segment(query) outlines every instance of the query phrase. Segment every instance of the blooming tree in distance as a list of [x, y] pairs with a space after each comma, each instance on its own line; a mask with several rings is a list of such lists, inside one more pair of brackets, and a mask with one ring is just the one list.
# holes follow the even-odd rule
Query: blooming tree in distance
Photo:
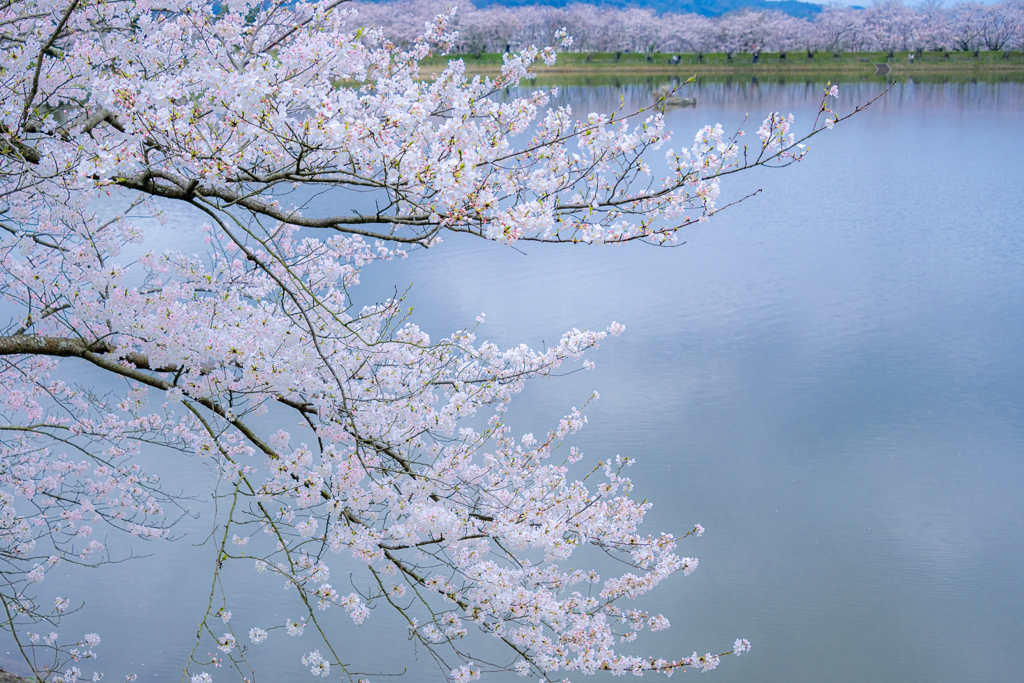
[[[624, 654], [616, 648], [644, 631], [666, 629], [669, 621], [632, 603], [674, 575], [693, 572], [698, 561], [676, 553], [682, 537], [703, 533], [699, 524], [672, 534], [640, 531], [650, 504], [634, 497], [623, 459], [588, 460], [567, 442], [586, 417], [574, 408], [545, 435], [516, 437], [505, 419], [506, 407], [529, 378], [549, 375], [623, 329], [571, 330], [546, 351], [478, 343], [472, 327], [432, 340], [408, 318], [400, 297], [357, 308], [350, 297], [363, 269], [460, 232], [503, 243], [673, 243], [679, 229], [716, 213], [721, 177], [756, 166], [791, 164], [805, 152], [788, 116], [769, 114], [748, 143], [712, 125], [673, 147], [658, 106], [640, 112], [578, 115], [566, 107], [549, 108], [546, 91], [505, 98], [557, 50], [531, 48], [507, 56], [499, 76], [468, 78], [457, 59], [437, 75], [420, 74], [418, 61], [453, 45], [448, 14], [434, 19], [407, 50], [396, 47], [337, 0], [302, 3], [229, 0], [21, 0], [0, 3], [0, 241], [6, 325], [0, 340], [0, 623], [38, 677], [68, 683], [82, 677], [101, 635], [64, 638], [53, 632], [66, 610], [91, 596], [40, 600], [38, 583], [59, 581], [54, 568], [66, 563], [97, 566], [119, 559], [102, 541], [122, 532], [142, 544], [167, 538], [188, 497], [217, 496], [208, 539], [215, 598], [203, 616], [195, 653], [182, 667], [193, 683], [208, 682], [217, 663], [252, 681], [249, 653], [286, 633], [312, 640], [300, 663], [314, 674], [354, 680], [380, 665], [344, 648], [345, 635], [322, 626], [324, 610], [343, 610], [355, 626], [372, 627], [371, 607], [397, 610], [417, 648], [430, 653], [456, 681], [503, 669], [544, 678], [609, 671], [616, 674], [715, 668], [721, 654]], [[294, 589], [294, 612], [279, 624], [230, 621], [231, 605], [256, 598], [219, 579], [229, 564], [273, 575]], [[204, 222], [205, 253], [155, 248], [153, 221], [190, 213]], [[210, 476], [192, 491], [168, 490], [144, 465], [155, 450], [168, 462], [203, 458]], [[366, 192], [377, 204], [372, 212], [317, 212], [307, 201], [310, 192]], [[606, 575], [572, 564], [575, 550], [596, 546], [629, 566]], [[474, 665], [473, 644], [482, 637], [505, 647], [505, 660], [490, 666]], [[330, 570], [339, 555], [363, 568], [346, 591]], [[806, 138], [835, 123], [833, 86]], [[668, 161], [664, 176], [655, 176], [645, 160], [656, 151]], [[103, 386], [74, 383], [66, 373], [85, 369]], [[743, 654], [750, 644], [740, 638], [725, 651]]]
[[[796, 18], [771, 9], [743, 9], [712, 18], [698, 14], [656, 13], [649, 9], [601, 4], [572, 3], [562, 7], [539, 5], [505, 7], [495, 4], [477, 9], [469, 2], [462, 2], [455, 22], [460, 36], [456, 49], [464, 53], [502, 52], [549, 40], [554, 29], [565, 26], [574, 38], [573, 50], [587, 52], [614, 52], [619, 51], [713, 53], [772, 52], [785, 53], [804, 48], [810, 58], [818, 49], [834, 53], [845, 51], [932, 50], [1020, 50], [1024, 44], [1024, 0], [1005, 0], [997, 4], [958, 2], [945, 9], [941, 0], [926, 0], [911, 8], [901, 0], [879, 0], [859, 9], [831, 2], [812, 18]], [[399, 44], [411, 45], [419, 34], [423, 22], [447, 9], [450, 4], [444, 0], [354, 0], [364, 20], [383, 25], [386, 37]]]

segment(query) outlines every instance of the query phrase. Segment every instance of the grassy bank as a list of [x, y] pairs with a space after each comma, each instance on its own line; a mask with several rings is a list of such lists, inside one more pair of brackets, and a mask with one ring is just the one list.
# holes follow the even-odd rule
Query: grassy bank
[[[1020, 80], [1024, 72], [1024, 52], [924, 52], [910, 60], [910, 53], [897, 51], [892, 58], [886, 53], [844, 53], [837, 55], [821, 51], [810, 57], [802, 51], [785, 54], [761, 52], [756, 63], [751, 53], [729, 55], [717, 53], [703, 55], [655, 53], [560, 53], [556, 66], [537, 68], [538, 76], [543, 78], [588, 77], [622, 77], [655, 75], [702, 76], [714, 77], [737, 76], [774, 78], [792, 76], [807, 76], [825, 78], [868, 78], [877, 76], [877, 64], [887, 64], [890, 78], [912, 77], [917, 80], [976, 80]], [[495, 74], [502, 65], [502, 54], [454, 55], [465, 60], [468, 74]], [[425, 71], [443, 68], [450, 57], [435, 57], [422, 62]]]

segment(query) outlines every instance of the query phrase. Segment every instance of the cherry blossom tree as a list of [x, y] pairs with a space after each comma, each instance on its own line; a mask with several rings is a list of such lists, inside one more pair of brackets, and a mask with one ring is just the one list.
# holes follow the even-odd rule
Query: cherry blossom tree
[[942, 9], [942, 0], [931, 0], [920, 4], [917, 9], [919, 17], [918, 33], [921, 49], [936, 50], [951, 46], [950, 20], [949, 14]]
[[675, 17], [672, 25], [676, 34], [680, 36], [681, 49], [695, 53], [699, 56], [705, 53], [713, 52], [718, 48], [719, 40], [719, 33], [714, 21], [700, 15], [691, 14]]
[[[520, 34], [521, 45], [516, 45], [517, 50], [523, 45], [544, 45], [550, 43], [555, 33], [564, 28], [568, 27], [564, 17], [565, 13], [562, 9], [548, 6], [540, 6], [534, 5], [520, 9]], [[577, 36], [573, 35], [575, 44]]]
[[1022, 25], [1024, 17], [1024, 2], [1006, 2], [1000, 5], [985, 7], [983, 11], [983, 29], [982, 38], [985, 49], [992, 51], [999, 51], [1021, 44], [1022, 33], [1024, 29]]
[[620, 45], [626, 49], [637, 52], [653, 52], [658, 45], [661, 31], [653, 11], [648, 9], [630, 8], [621, 12], [617, 12], [617, 29], [620, 36]]
[[[923, 49], [1002, 50], [1019, 48], [1022, 40], [1022, 1], [1018, 0], [992, 5], [962, 2], [947, 10], [939, 0], [930, 0], [912, 8], [897, 0], [884, 0], [864, 10], [836, 4], [827, 5], [812, 21], [789, 16], [776, 11], [743, 10], [716, 17], [670, 13], [658, 15], [648, 9], [576, 3], [564, 7], [534, 6], [503, 7], [497, 4], [477, 9], [471, 2], [461, 3], [451, 25], [460, 32], [459, 51], [474, 53], [516, 51], [551, 41], [555, 31], [565, 27], [574, 38], [572, 49], [587, 52], [755, 52], [766, 51], [783, 53], [802, 47], [811, 58], [818, 49], [831, 52]], [[391, 0], [376, 3], [363, 0], [353, 3], [367, 22], [381, 26], [385, 37], [406, 50], [414, 44], [424, 22], [448, 9], [449, 4], [440, 0]]]
[[952, 43], [956, 50], [971, 51], [979, 49], [983, 43], [985, 30], [985, 16], [986, 12], [984, 6], [978, 3], [961, 2], [956, 4], [951, 11], [951, 23]]
[[897, 50], [904, 50], [916, 49], [918, 41], [917, 28], [920, 18], [918, 14], [903, 4], [902, 0], [878, 0], [866, 10], [864, 20], [868, 35], [872, 38], [877, 48], [887, 52], [891, 55]]
[[[0, 4], [2, 111], [0, 122], [0, 238], [7, 325], [0, 335], [0, 622], [38, 678], [63, 683], [79, 679], [101, 636], [39, 636], [85, 595], [43, 604], [36, 589], [63, 563], [100, 565], [115, 558], [99, 539], [120, 532], [142, 541], [161, 542], [182, 513], [182, 496], [214, 494], [219, 502], [207, 539], [214, 597], [201, 621], [195, 653], [183, 666], [192, 683], [210, 683], [213, 665], [224, 663], [251, 681], [250, 647], [269, 647], [284, 633], [313, 640], [300, 663], [314, 674], [354, 680], [376, 665], [340, 648], [345, 636], [324, 626], [324, 610], [345, 611], [355, 626], [373, 624], [370, 607], [392, 608], [406, 622], [410, 639], [460, 682], [499, 669], [540, 676], [713, 669], [725, 654], [750, 650], [743, 638], [712, 653], [623, 654], [616, 646], [670, 623], [631, 604], [670, 577], [692, 573], [698, 561], [676, 552], [683, 539], [703, 533], [699, 524], [661, 534], [640, 530], [650, 504], [633, 494], [623, 458], [588, 459], [568, 442], [587, 420], [574, 407], [545, 434], [514, 437], [506, 408], [528, 379], [554, 374], [624, 328], [569, 331], [545, 351], [478, 343], [473, 326], [433, 340], [408, 318], [400, 296], [361, 308], [351, 299], [362, 269], [461, 233], [499, 242], [672, 244], [679, 229], [719, 211], [720, 180], [744, 169], [799, 161], [805, 139], [835, 125], [833, 86], [802, 140], [791, 130], [793, 118], [772, 112], [745, 144], [718, 125], [701, 128], [690, 144], [674, 146], [657, 109], [577, 116], [567, 107], [550, 108], [543, 90], [509, 99], [503, 93], [531, 78], [538, 63], [555, 61], [556, 49], [530, 47], [506, 57], [499, 76], [469, 79], [458, 59], [434, 77], [422, 78], [418, 61], [458, 44], [445, 13], [402, 47], [334, 0], [305, 3], [233, 0], [25, 0]], [[247, 598], [222, 577], [229, 564], [272, 575], [294, 589], [294, 611], [278, 624], [230, 621], [231, 605]], [[185, 213], [204, 220], [205, 253], [153, 248], [147, 221]], [[153, 449], [171, 460], [200, 457], [210, 473], [194, 492], [169, 491], [141, 464]], [[318, 212], [308, 194], [355, 190], [376, 200], [374, 210]], [[583, 546], [596, 547], [629, 565], [609, 575], [567, 564]], [[488, 667], [473, 663], [474, 637], [504, 646], [506, 659]], [[362, 567], [348, 593], [330, 575], [339, 554]], [[107, 379], [102, 390], [68, 382], [66, 372], [85, 367]], [[646, 159], [658, 149], [668, 165], [664, 177], [653, 177]]]
[[863, 34], [864, 18], [863, 12], [857, 11], [845, 6], [833, 5], [825, 8], [815, 19], [813, 35], [811, 39], [816, 49], [823, 49], [835, 53], [854, 49], [861, 44]]
[[[522, 13], [497, 5], [493, 5], [484, 9], [475, 11], [467, 16], [465, 23], [466, 29], [474, 35], [479, 37], [475, 43], [483, 46], [485, 52], [498, 53], [503, 53], [511, 50], [512, 45], [518, 46], [522, 44], [521, 36], [532, 32], [525, 30], [521, 19], [529, 18], [527, 13]], [[552, 36], [549, 34], [546, 38], [550, 40]]]
[[574, 38], [573, 47], [583, 52], [606, 51], [610, 50], [609, 31], [609, 22], [605, 20], [604, 15], [607, 10], [589, 5], [574, 3], [568, 7], [560, 14], [563, 24]]
[[805, 28], [810, 25], [804, 20], [794, 18], [777, 11], [758, 11], [748, 10], [729, 14], [718, 21], [724, 46], [743, 52], [758, 53], [763, 51], [786, 52], [800, 44]]
[[768, 51], [778, 52], [780, 56], [784, 58], [786, 54], [806, 44], [813, 33], [813, 25], [807, 21], [783, 14], [773, 26], [773, 30], [770, 35], [767, 47]]

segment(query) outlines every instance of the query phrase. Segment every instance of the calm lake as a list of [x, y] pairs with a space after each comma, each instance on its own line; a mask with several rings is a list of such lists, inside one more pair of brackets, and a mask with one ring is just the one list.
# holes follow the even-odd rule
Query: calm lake
[[[687, 231], [679, 248], [520, 246], [515, 249], [471, 239], [448, 239], [437, 248], [366, 269], [357, 296], [369, 302], [408, 288], [415, 321], [437, 339], [488, 314], [477, 335], [501, 346], [550, 344], [571, 327], [603, 328], [618, 320], [627, 332], [589, 355], [597, 369], [531, 385], [514, 403], [510, 419], [519, 432], [543, 433], [597, 389], [602, 397], [588, 407], [589, 426], [573, 441], [593, 460], [629, 455], [637, 493], [655, 503], [646, 530], [684, 532], [700, 522], [708, 532], [681, 545], [681, 554], [700, 558], [699, 570], [662, 585], [650, 601], [673, 622], [670, 631], [640, 636], [642, 651], [668, 657], [729, 650], [737, 636], [752, 640], [751, 654], [727, 658], [707, 680], [725, 682], [1017, 681], [1024, 633], [1024, 277], [1024, 87], [1021, 83], [902, 84], [860, 115], [811, 141], [809, 157], [794, 167], [746, 174], [723, 186], [723, 204], [760, 188], [764, 192]], [[85, 609], [60, 629], [75, 638], [80, 629], [99, 631], [104, 640], [95, 667], [115, 683], [134, 671], [142, 682], [179, 680], [209, 593], [211, 549], [188, 540], [136, 549], [147, 558], [42, 584], [57, 594], [91, 595]], [[674, 147], [689, 145], [697, 128], [710, 122], [754, 132], [767, 111], [794, 112], [800, 131], [814, 119], [825, 83], [747, 83], [695, 85], [698, 107], [668, 112]], [[428, 656], [415, 657], [401, 624], [378, 609], [361, 629], [346, 624], [352, 648], [379, 652], [381, 673], [400, 673], [415, 682], [443, 679]], [[233, 610], [239, 627], [284, 621], [294, 596], [246, 567], [237, 580], [260, 597]], [[565, 87], [557, 98], [578, 113], [634, 107], [650, 101], [652, 85]], [[256, 679], [278, 683], [304, 678], [297, 659], [314, 645], [276, 635]], [[840, 114], [877, 95], [883, 84], [841, 84]], [[186, 218], [165, 228], [169, 244], [196, 231]], [[1, 641], [0, 666], [19, 668], [8, 641]], [[339, 566], [331, 582], [347, 587], [347, 570]], [[201, 516], [188, 530], [208, 528]], [[215, 681], [236, 676], [211, 670]], [[178, 468], [165, 477], [192, 476]]]

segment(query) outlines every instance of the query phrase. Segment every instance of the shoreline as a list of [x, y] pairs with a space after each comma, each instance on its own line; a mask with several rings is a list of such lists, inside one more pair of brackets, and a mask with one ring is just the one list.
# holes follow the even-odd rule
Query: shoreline
[[[750, 53], [738, 54], [731, 58], [722, 53], [697, 56], [692, 54], [576, 53], [560, 54], [554, 67], [538, 66], [533, 69], [538, 79], [640, 77], [723, 77], [738, 76], [759, 78], [816, 77], [823, 79], [834, 77], [888, 80], [912, 78], [937, 79], [1024, 80], [1024, 53], [970, 53], [925, 52], [911, 61], [907, 52], [898, 52], [890, 59], [886, 53], [845, 53], [838, 56], [818, 53], [810, 59], [802, 51], [781, 57], [778, 53], [760, 53], [757, 64]], [[503, 55], [492, 53], [478, 56], [456, 55], [429, 58], [421, 62], [422, 74], [444, 68], [450, 59], [463, 59], [467, 75], [493, 76], [500, 73]], [[674, 56], [678, 56], [678, 63], [671, 63]], [[889, 73], [878, 73], [887, 67]]]

